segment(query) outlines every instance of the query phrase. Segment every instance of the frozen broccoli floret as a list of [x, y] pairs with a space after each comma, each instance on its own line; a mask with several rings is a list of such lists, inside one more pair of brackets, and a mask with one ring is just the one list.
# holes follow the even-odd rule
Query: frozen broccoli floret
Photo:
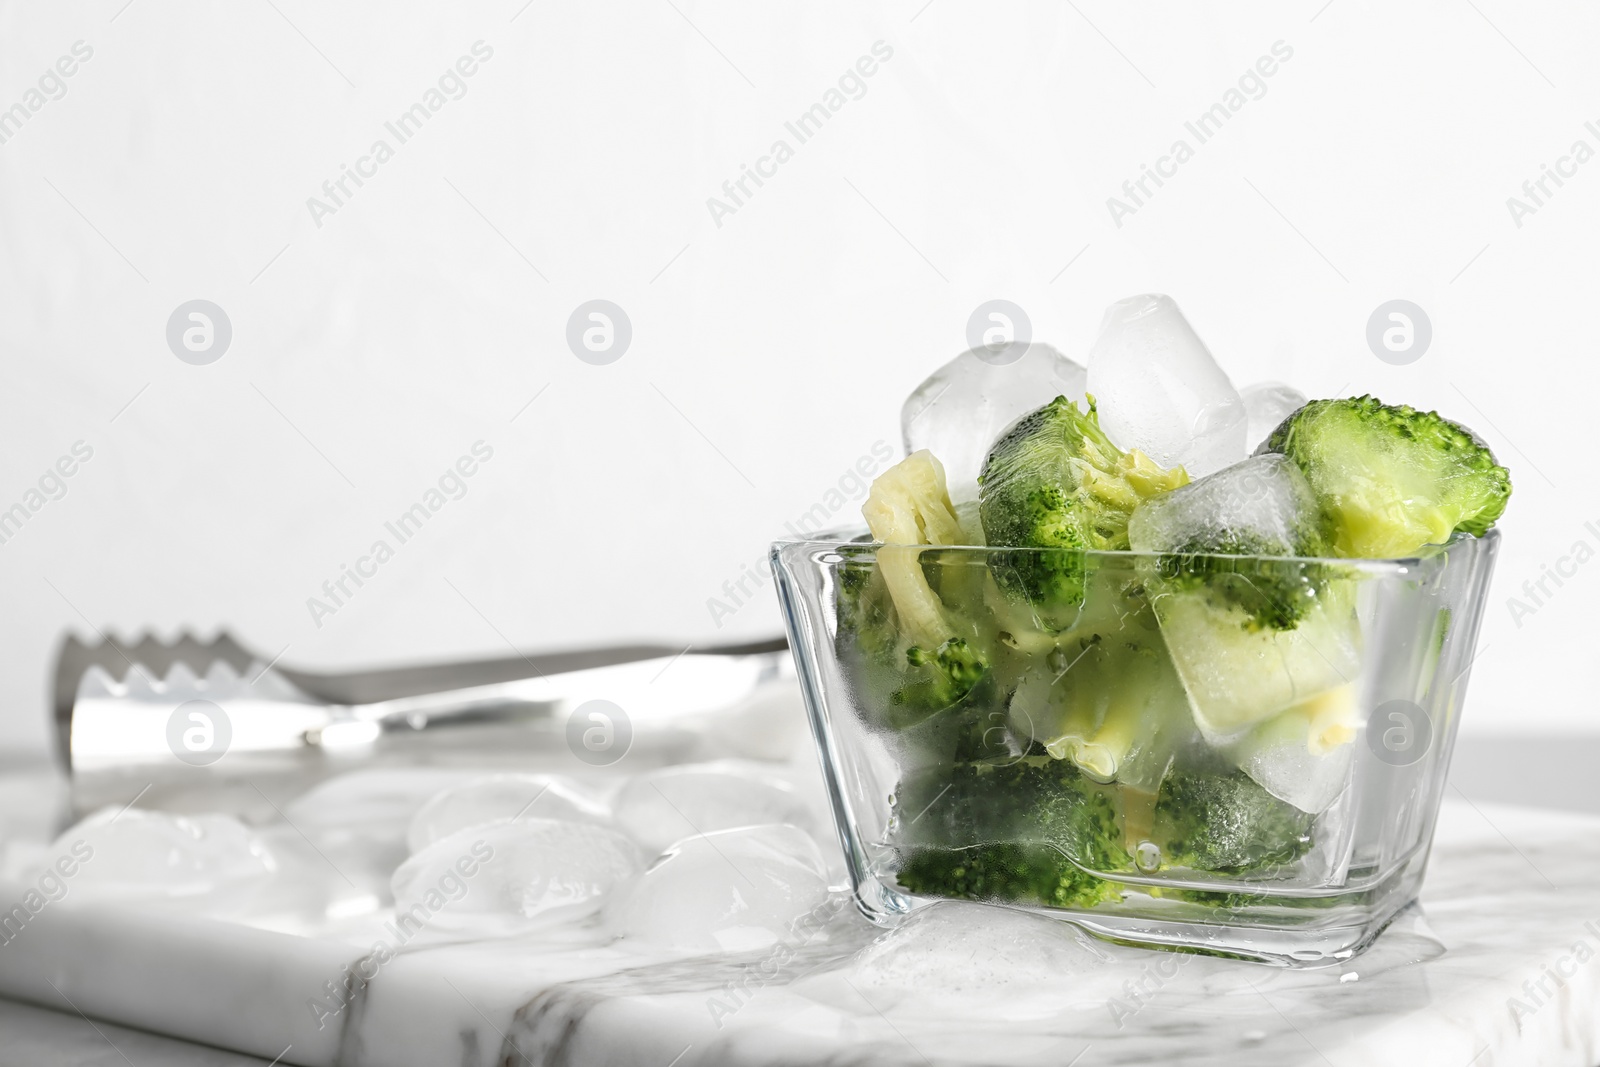
[[1356, 558], [1400, 558], [1414, 555], [1426, 545], [1446, 543], [1455, 532], [1483, 535], [1503, 513], [1512, 490], [1508, 470], [1497, 464], [1491, 450], [1469, 430], [1432, 412], [1422, 412], [1408, 406], [1390, 406], [1369, 395], [1358, 398], [1310, 401], [1279, 425], [1257, 451], [1286, 454], [1301, 468], [1331, 523], [1332, 549], [1340, 556]]
[[960, 703], [989, 670], [989, 659], [976, 643], [972, 622], [945, 605], [941, 591], [961, 607], [972, 595], [963, 587], [960, 560], [943, 565], [934, 546], [952, 544], [961, 538], [946, 492], [942, 467], [932, 454], [922, 450], [888, 470], [875, 481], [862, 511], [878, 544], [849, 549], [837, 571], [836, 609], [838, 614], [837, 642], [842, 659], [859, 667], [860, 680], [875, 695], [874, 710], [885, 724], [901, 729], [930, 713]]
[[877, 477], [861, 510], [875, 539], [882, 544], [876, 555], [879, 571], [896, 608], [902, 633], [913, 646], [936, 648], [955, 635], [942, 602], [930, 584], [923, 566], [921, 546], [958, 544], [961, 539], [960, 528], [948, 496], [942, 465], [929, 451], [918, 451]]
[[899, 730], [922, 720], [931, 713], [960, 704], [989, 673], [989, 662], [982, 650], [963, 637], [951, 637], [930, 650], [910, 643], [901, 633], [899, 617], [871, 548], [864, 546], [857, 554], [848, 553], [837, 571], [836, 608], [838, 621], [836, 645], [842, 663], [855, 675], [855, 684], [872, 697], [863, 704], [878, 723]]
[[1126, 870], [1129, 859], [1123, 844], [1114, 790], [1091, 783], [1066, 762], [1036, 757], [959, 764], [937, 769], [897, 789], [895, 834], [902, 855], [896, 879], [910, 892], [970, 899], [1043, 904], [1056, 907], [1091, 907], [1102, 901], [1120, 899], [1120, 886], [1089, 872]]
[[1160, 787], [1151, 836], [1162, 847], [1163, 865], [1233, 874], [1293, 862], [1309, 851], [1314, 817], [1271, 795], [1243, 772], [1174, 771]]
[[917, 849], [908, 854], [895, 876], [903, 887], [913, 893], [1001, 903], [1041, 904], [1061, 908], [1091, 908], [1100, 903], [1122, 899], [1119, 885], [1085, 873], [1050, 846], [995, 844], [952, 850], [931, 848]]
[[1140, 451], [1122, 452], [1101, 430], [1092, 396], [1086, 413], [1064, 397], [1060, 397], [1022, 418], [992, 447], [980, 479], [980, 520], [989, 546], [1077, 550], [1064, 552], [1000, 552], [991, 556], [996, 579], [1011, 593], [1025, 597], [1049, 619], [1061, 620], [1084, 599], [1085, 578], [1083, 550], [1126, 550], [1129, 514], [1144, 500], [1187, 483], [1188, 476], [1180, 467], [1165, 471]]
[[[1244, 626], [1249, 630], [1291, 630], [1317, 602], [1326, 574], [1326, 566], [1312, 562], [1263, 558], [1282, 553], [1283, 548], [1239, 533], [1225, 538], [1190, 541], [1175, 552], [1161, 555], [1155, 568], [1162, 581], [1162, 593], [1202, 593], [1220, 604], [1237, 606], [1244, 612]], [[1295, 546], [1294, 556], [1317, 556], [1326, 551], [1320, 539]]]
[[915, 646], [907, 650], [905, 659], [909, 668], [907, 681], [892, 697], [894, 703], [917, 709], [935, 710], [951, 706], [965, 697], [982, 678], [989, 668], [987, 659], [964, 639], [952, 638], [931, 652]]

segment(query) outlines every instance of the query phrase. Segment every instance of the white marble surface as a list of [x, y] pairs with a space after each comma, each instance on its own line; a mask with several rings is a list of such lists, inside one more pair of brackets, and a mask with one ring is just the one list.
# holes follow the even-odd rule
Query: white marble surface
[[[406, 945], [335, 1014], [309, 1005], [369, 952], [393, 912], [374, 903], [403, 845], [403, 812], [421, 801], [387, 788], [396, 809], [386, 817], [365, 808], [359, 834], [329, 837], [329, 827], [270, 827], [263, 833], [281, 868], [240, 888], [179, 900], [116, 900], [79, 881], [0, 949], [0, 994], [102, 1021], [102, 1044], [116, 1042], [109, 1021], [270, 1059], [305, 1065], [557, 1064], [1068, 1063], [1362, 1064], [1596, 1064], [1600, 1053], [1600, 821], [1588, 816], [1451, 801], [1445, 806], [1421, 914], [1406, 915], [1368, 953], [1343, 968], [1296, 972], [1082, 942], [1059, 924], [973, 905], [942, 905], [917, 928], [882, 936], [835, 896], [824, 928], [789, 950], [755, 946], [721, 953], [609, 938], [597, 918], [513, 937], [451, 944], [432, 932]], [[928, 936], [935, 918], [981, 934], [962, 943]], [[61, 1020], [39, 1015], [28, 1028], [52, 1030]], [[6, 901], [26, 889], [5, 885]]]

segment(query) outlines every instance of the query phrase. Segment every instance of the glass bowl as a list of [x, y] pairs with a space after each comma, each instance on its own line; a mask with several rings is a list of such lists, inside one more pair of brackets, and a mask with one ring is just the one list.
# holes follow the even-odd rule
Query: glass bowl
[[1359, 953], [1419, 892], [1498, 543], [1494, 533], [1462, 537], [1414, 559], [1372, 560], [1160, 555], [1051, 549], [878, 545], [861, 536], [778, 542], [771, 550], [775, 576], [839, 835], [860, 909], [884, 926], [939, 898], [977, 899], [1046, 913], [1118, 942], [1205, 952], [1294, 966], [1330, 964]]

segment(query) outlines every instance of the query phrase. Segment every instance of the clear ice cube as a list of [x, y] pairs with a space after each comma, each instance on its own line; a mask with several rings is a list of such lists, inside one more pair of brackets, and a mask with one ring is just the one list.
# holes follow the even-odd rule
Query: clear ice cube
[[506, 822], [520, 817], [561, 819], [580, 823], [605, 824], [610, 822], [609, 812], [603, 803], [577, 783], [563, 776], [542, 774], [508, 774], [481, 777], [441, 791], [428, 800], [412, 819], [407, 834], [408, 847], [414, 854], [436, 841], [468, 827]]
[[944, 901], [917, 910], [899, 926], [884, 934], [856, 956], [848, 972], [849, 981], [879, 1009], [915, 1014], [945, 1014], [982, 998], [996, 1010], [1026, 1009], [1029, 999], [1052, 1011], [1082, 1003], [1104, 1003], [1105, 978], [1115, 960], [1114, 950], [1098, 945], [1073, 926], [1021, 911], [986, 904]]
[[401, 865], [391, 879], [397, 925], [409, 936], [424, 930], [455, 934], [502, 935], [584, 917], [597, 911], [614, 888], [638, 875], [643, 860], [636, 846], [621, 834], [601, 826], [558, 819], [524, 817], [511, 822], [468, 827], [431, 843]]
[[912, 392], [903, 405], [900, 422], [907, 456], [923, 448], [932, 452], [944, 465], [951, 501], [957, 505], [978, 498], [977, 480], [990, 448], [1003, 431], [1022, 416], [1062, 395], [1079, 402], [1086, 391], [1086, 370], [1048, 345], [1033, 343], [1013, 362], [999, 366], [981, 357], [978, 350], [966, 351], [941, 367]]
[[52, 845], [52, 855], [75, 857], [79, 869], [67, 881], [69, 895], [98, 899], [141, 896], [186, 896], [209, 892], [221, 886], [273, 874], [279, 867], [273, 855], [254, 832], [234, 817], [221, 814], [182, 815], [128, 808], [105, 807], [62, 833]]
[[1267, 454], [1241, 461], [1221, 471], [1143, 503], [1132, 514], [1128, 529], [1130, 545], [1136, 552], [1235, 552], [1246, 546], [1253, 555], [1316, 555], [1321, 552], [1318, 501], [1296, 464], [1285, 455]]
[[1246, 454], [1246, 413], [1240, 395], [1169, 296], [1147, 293], [1117, 301], [1108, 308], [1089, 357], [1087, 392], [1096, 398], [1101, 426], [1118, 446], [1142, 451], [1164, 467], [1183, 465], [1193, 479], [1203, 477], [1243, 459]]
[[613, 933], [681, 949], [739, 951], [764, 948], [797, 935], [799, 920], [828, 901], [829, 891], [824, 862], [815, 843], [804, 832], [790, 826], [753, 826], [709, 833], [681, 840], [654, 862], [642, 878], [615, 896], [606, 909], [606, 924]]
[[739, 827], [766, 824], [789, 824], [807, 828], [813, 824], [808, 807], [789, 784], [772, 773], [733, 760], [714, 763], [668, 767], [636, 776], [620, 791], [613, 804], [613, 815], [618, 825], [650, 852], [659, 852], [675, 842], [694, 835]]
[[1355, 580], [1321, 564], [1259, 557], [1322, 554], [1316, 499], [1295, 465], [1284, 456], [1257, 456], [1139, 506], [1129, 521], [1129, 538], [1134, 551], [1153, 553], [1218, 553], [1241, 557], [1224, 565], [1209, 560], [1177, 561], [1185, 570], [1175, 581], [1162, 564], [1154, 567], [1149, 586], [1162, 634], [1188, 695], [1197, 726], [1211, 744], [1238, 742], [1242, 733], [1299, 703], [1353, 681], [1360, 673], [1361, 635], [1355, 615]]
[[1303, 811], [1317, 815], [1332, 806], [1350, 782], [1354, 745], [1361, 719], [1354, 687], [1347, 684], [1330, 690], [1282, 712], [1258, 726], [1225, 750], [1231, 759], [1266, 791]]
[[1291, 386], [1275, 382], [1266, 382], [1249, 386], [1239, 391], [1246, 413], [1247, 428], [1246, 437], [1247, 447], [1253, 452], [1284, 419], [1307, 403], [1307, 397]]

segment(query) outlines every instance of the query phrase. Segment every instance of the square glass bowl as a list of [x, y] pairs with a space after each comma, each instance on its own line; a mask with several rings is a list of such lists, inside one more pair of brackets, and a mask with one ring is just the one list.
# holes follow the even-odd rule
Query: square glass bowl
[[1049, 914], [1116, 941], [1213, 953], [1293, 966], [1327, 965], [1358, 954], [1419, 892], [1498, 544], [1494, 531], [1402, 560], [1303, 559], [933, 546], [881, 546], [860, 537], [779, 542], [771, 550], [777, 585], [856, 898], [868, 918], [885, 926], [940, 898], [985, 900]]

